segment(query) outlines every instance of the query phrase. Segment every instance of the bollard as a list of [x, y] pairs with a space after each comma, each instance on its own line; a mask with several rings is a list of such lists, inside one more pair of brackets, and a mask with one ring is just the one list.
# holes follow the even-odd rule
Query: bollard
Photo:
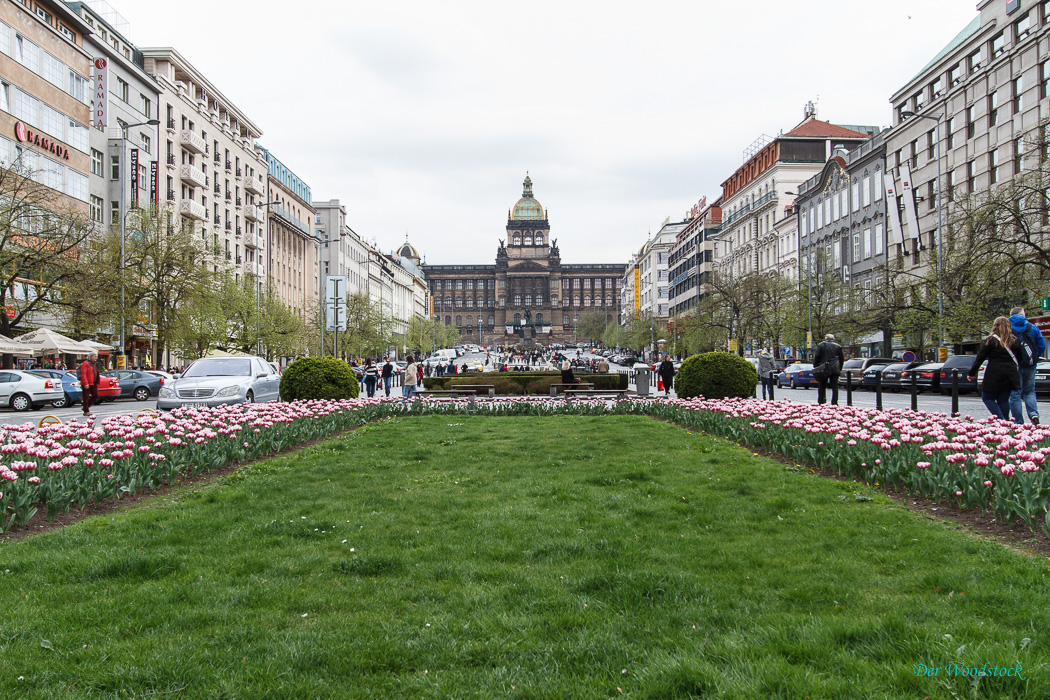
[[877, 371], [875, 375], [876, 408], [878, 410], [883, 410], [882, 393], [881, 371]]
[[952, 376], [951, 399], [951, 415], [954, 416], [958, 415], [959, 411], [959, 388], [958, 384], [959, 374], [959, 369], [952, 369]]
[[918, 411], [917, 375], [917, 373], [914, 369], [910, 371], [911, 411]]
[[775, 400], [774, 388], [775, 384], [774, 379], [775, 371], [770, 371], [769, 378], [770, 383], [769, 386], [769, 400], [771, 401]]
[[852, 370], [848, 370], [846, 373], [846, 378], [847, 382], [846, 387], [846, 406], [852, 406]]

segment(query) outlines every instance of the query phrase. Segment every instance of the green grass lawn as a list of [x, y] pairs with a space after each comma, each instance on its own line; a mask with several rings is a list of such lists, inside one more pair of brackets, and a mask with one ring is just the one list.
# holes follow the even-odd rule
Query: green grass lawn
[[[677, 698], [718, 696], [754, 698], [1050, 697], [1047, 661], [1050, 564], [913, 515], [881, 495], [786, 467], [715, 438], [640, 417], [492, 418], [436, 416], [385, 421], [320, 445], [248, 467], [222, 481], [30, 539], [0, 544], [0, 697], [348, 698], [411, 697]], [[1027, 678], [951, 676], [949, 665], [980, 666], [1017, 669]], [[915, 675], [918, 664], [941, 669], [934, 678]]]

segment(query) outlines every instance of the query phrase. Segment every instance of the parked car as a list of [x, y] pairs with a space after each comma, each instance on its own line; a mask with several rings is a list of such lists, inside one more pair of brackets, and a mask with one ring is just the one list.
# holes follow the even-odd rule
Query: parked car
[[97, 403], [101, 403], [114, 400], [115, 398], [119, 397], [121, 390], [118, 379], [116, 377], [100, 375], [97, 389], [98, 399]]
[[885, 367], [882, 372], [882, 386], [884, 390], [899, 392], [908, 388], [902, 383], [902, 376], [904, 372], [915, 367], [919, 366], [922, 362], [912, 361], [914, 362], [892, 364]]
[[279, 399], [279, 376], [263, 358], [255, 356], [204, 358], [194, 361], [173, 384], [161, 386], [158, 398], [158, 408], [165, 410], [183, 407], [200, 407], [242, 403], [264, 402]]
[[72, 371], [49, 369], [38, 369], [29, 371], [33, 374], [41, 377], [59, 380], [61, 381], [64, 394], [63, 398], [50, 402], [54, 408], [65, 408], [70, 406], [81, 400], [82, 396], [82, 390], [76, 375]]
[[472, 371], [473, 372], [484, 372], [484, 365], [481, 361], [475, 360], [471, 360], [462, 364], [459, 368], [460, 372]]
[[850, 373], [850, 382], [854, 389], [862, 387], [864, 375], [866, 370], [875, 365], [888, 365], [897, 361], [890, 358], [872, 358], [853, 358], [849, 359], [843, 364], [839, 378], [839, 383], [840, 387], [845, 387], [847, 380], [847, 372]]
[[[144, 370], [146, 373], [154, 375], [162, 378], [165, 383], [172, 383], [175, 379], [174, 375], [160, 370]], [[269, 363], [273, 366], [275, 363]]]
[[881, 364], [871, 364], [865, 371], [862, 379], [861, 388], [875, 392], [877, 379], [889, 366], [898, 363], [892, 362]]
[[1035, 379], [1035, 390], [1037, 395], [1041, 394], [1045, 395], [1050, 393], [1050, 361], [1041, 361], [1036, 364]]
[[156, 396], [164, 382], [163, 378], [143, 371], [133, 370], [111, 370], [102, 373], [102, 377], [112, 377], [117, 379], [120, 389], [119, 398], [133, 398], [138, 401], [147, 401], [152, 396]]
[[793, 389], [798, 387], [807, 388], [811, 386], [818, 386], [819, 383], [817, 379], [812, 376], [813, 365], [809, 363], [796, 363], [787, 367], [780, 374], [777, 379], [778, 386], [782, 389], [786, 385]]
[[956, 355], [948, 358], [940, 370], [940, 389], [943, 394], [951, 393], [952, 383], [952, 370], [959, 370], [958, 385], [960, 394], [978, 390], [976, 379], [971, 380], [966, 375], [973, 363], [975, 355]]
[[921, 364], [911, 369], [905, 371], [902, 375], [902, 382], [905, 387], [909, 387], [912, 374], [916, 375], [916, 380], [918, 391], [939, 391], [940, 385], [940, 373], [943, 363], [938, 362]]
[[38, 409], [51, 402], [61, 400], [64, 396], [61, 379], [39, 376], [28, 371], [14, 370], [0, 370], [0, 406], [7, 406], [17, 411], [27, 411], [31, 409]]

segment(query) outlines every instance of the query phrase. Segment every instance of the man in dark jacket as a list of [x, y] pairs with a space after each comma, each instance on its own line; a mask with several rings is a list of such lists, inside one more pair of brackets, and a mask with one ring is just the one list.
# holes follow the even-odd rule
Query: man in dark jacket
[[813, 361], [814, 369], [827, 362], [827, 371], [824, 376], [818, 379], [818, 404], [826, 404], [826, 389], [829, 383], [832, 390], [831, 405], [838, 405], [838, 382], [842, 367], [845, 361], [844, 354], [841, 346], [834, 342], [834, 335], [829, 333], [825, 336], [825, 340], [817, 346]]
[[669, 397], [669, 394], [672, 388], [675, 371], [674, 366], [667, 353], [664, 353], [663, 360], [658, 366], [657, 373], [664, 386], [665, 393], [665, 397]]
[[394, 370], [393, 364], [388, 356], [381, 370], [381, 377], [386, 397], [390, 397], [390, 392]]

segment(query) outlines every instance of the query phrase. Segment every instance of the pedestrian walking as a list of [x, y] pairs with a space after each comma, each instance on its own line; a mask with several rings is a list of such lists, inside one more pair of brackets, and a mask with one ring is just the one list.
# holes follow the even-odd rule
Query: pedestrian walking
[[418, 368], [412, 355], [405, 357], [408, 364], [404, 371], [403, 380], [403, 398], [408, 399], [416, 390]]
[[665, 353], [662, 362], [658, 365], [657, 374], [662, 382], [665, 393], [665, 397], [668, 397], [672, 387], [675, 374], [675, 368], [667, 353]]
[[968, 373], [969, 377], [976, 378], [981, 365], [987, 360], [987, 365], [982, 385], [982, 400], [992, 416], [1009, 421], [1011, 391], [1020, 390], [1019, 364], [1015, 353], [1021, 340], [1013, 334], [1010, 318], [999, 316], [993, 323], [991, 334], [986, 337]]
[[838, 382], [845, 359], [842, 347], [835, 342], [834, 334], [828, 333], [823, 341], [817, 346], [813, 362], [814, 368], [813, 373], [818, 379], [818, 404], [826, 404], [826, 389], [830, 382], [832, 396], [831, 405], [838, 405]]
[[775, 371], [775, 362], [771, 350], [767, 348], [760, 351], [758, 355], [758, 371], [762, 389], [762, 399], [767, 400], [767, 389], [769, 395], [772, 396], [773, 390], [773, 374]]
[[367, 397], [372, 399], [374, 396], [379, 372], [372, 359], [370, 357], [366, 363], [364, 374]]
[[393, 375], [393, 365], [389, 357], [387, 357], [381, 371], [381, 376], [386, 397], [390, 396], [391, 387]]
[[563, 384], [573, 384], [576, 382], [571, 363], [567, 358], [562, 361], [560, 368], [561, 374], [561, 379]]
[[1020, 389], [1012, 391], [1010, 397], [1010, 409], [1015, 423], [1024, 424], [1023, 410], [1026, 410], [1031, 422], [1036, 425], [1040, 424], [1035, 388], [1035, 375], [1036, 365], [1045, 353], [1046, 343], [1041, 331], [1035, 325], [1028, 321], [1023, 307], [1013, 307], [1011, 311], [1010, 321], [1013, 334], [1019, 338], [1018, 368]]
[[78, 378], [81, 384], [83, 415], [88, 417], [92, 416], [90, 409], [98, 400], [98, 388], [100, 373], [97, 361], [98, 355], [96, 351], [92, 351], [78, 368]]

